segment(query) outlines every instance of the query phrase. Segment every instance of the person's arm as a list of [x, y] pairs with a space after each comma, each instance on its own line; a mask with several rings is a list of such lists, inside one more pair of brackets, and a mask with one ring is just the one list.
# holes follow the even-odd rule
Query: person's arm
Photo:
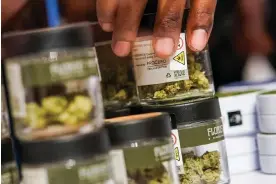
[[243, 31], [243, 35], [248, 42], [249, 50], [252, 53], [258, 53], [265, 54], [269, 53], [272, 49], [272, 43], [266, 29], [265, 18], [265, 0], [239, 0], [239, 6], [241, 23], [241, 27]]
[[2, 24], [1, 24], [2, 26], [15, 14], [22, 8], [27, 1], [28, 0], [2, 0], [1, 3], [1, 18]]

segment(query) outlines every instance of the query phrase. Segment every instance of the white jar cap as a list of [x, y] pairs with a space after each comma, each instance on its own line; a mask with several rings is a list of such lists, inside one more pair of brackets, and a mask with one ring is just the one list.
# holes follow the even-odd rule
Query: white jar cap
[[268, 156], [260, 155], [260, 163], [261, 171], [268, 174], [276, 174], [276, 156]]
[[276, 134], [263, 134], [259, 133], [258, 135], [257, 133], [257, 138], [259, 151], [260, 155], [265, 155], [276, 156]]

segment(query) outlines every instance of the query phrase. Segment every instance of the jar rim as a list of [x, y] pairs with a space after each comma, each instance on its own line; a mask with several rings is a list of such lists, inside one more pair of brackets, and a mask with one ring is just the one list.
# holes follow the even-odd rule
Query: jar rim
[[41, 140], [22, 140], [20, 141], [22, 160], [22, 164], [36, 164], [62, 161], [68, 159], [86, 158], [90, 158], [95, 156], [99, 154], [104, 154], [109, 152], [110, 146], [107, 134], [104, 128], [99, 129], [101, 130], [96, 130], [95, 132], [91, 132], [83, 134], [67, 136], [53, 139]]
[[119, 117], [120, 118], [107, 119], [105, 125], [109, 135], [110, 141], [112, 146], [116, 146], [132, 141], [150, 138], [170, 137], [171, 131], [170, 116], [166, 113], [161, 113], [152, 113], [136, 115]]

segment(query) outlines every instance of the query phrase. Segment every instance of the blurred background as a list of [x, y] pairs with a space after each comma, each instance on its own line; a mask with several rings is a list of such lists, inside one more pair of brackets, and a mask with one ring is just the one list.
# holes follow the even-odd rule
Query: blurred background
[[[276, 51], [275, 47], [276, 41], [276, 0], [223, 0], [217, 2], [217, 8], [215, 16], [215, 21], [212, 35], [209, 41], [209, 46], [216, 88], [219, 86], [238, 81], [250, 81], [257, 82], [269, 80], [275, 78], [276, 74]], [[10, 31], [33, 29], [47, 27], [47, 19], [44, 0], [32, 0], [26, 1], [20, 10], [16, 14], [11, 17], [5, 17], [7, 11], [10, 11], [8, 4], [25, 0], [12, 0], [2, 4], [2, 33]], [[97, 21], [96, 10], [96, 0], [59, 0], [60, 6], [60, 12], [63, 23], [69, 23], [83, 21]], [[156, 11], [157, 0], [150, 0], [147, 8], [151, 11]], [[3, 22], [4, 18], [8, 21]]]

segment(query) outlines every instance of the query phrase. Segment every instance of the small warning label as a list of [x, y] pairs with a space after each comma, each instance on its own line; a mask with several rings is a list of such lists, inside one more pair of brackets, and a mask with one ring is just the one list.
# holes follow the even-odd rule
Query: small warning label
[[173, 58], [174, 60], [184, 65], [185, 65], [185, 55], [183, 54], [185, 54], [183, 50], [182, 52], [181, 52]]
[[180, 36], [178, 46], [177, 50], [181, 50], [184, 44], [184, 41]]

